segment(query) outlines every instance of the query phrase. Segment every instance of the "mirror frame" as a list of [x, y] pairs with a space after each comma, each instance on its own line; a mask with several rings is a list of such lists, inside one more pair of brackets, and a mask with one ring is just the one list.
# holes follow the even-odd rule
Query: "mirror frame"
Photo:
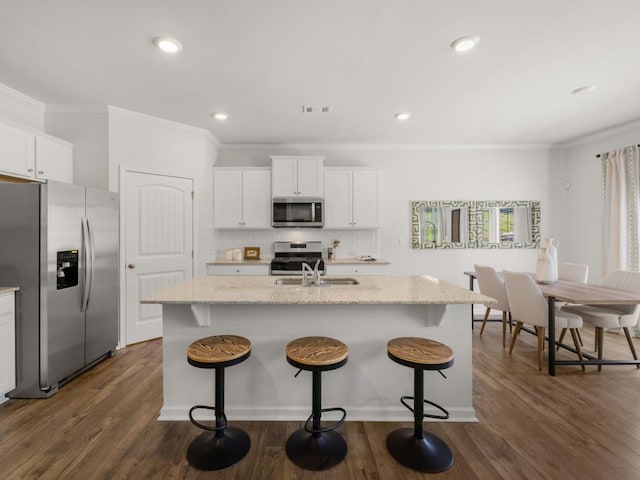
[[462, 208], [466, 208], [468, 213], [467, 220], [469, 235], [469, 241], [472, 234], [472, 227], [470, 223], [471, 215], [471, 202], [467, 201], [418, 201], [412, 203], [412, 249], [462, 249], [467, 248], [468, 242], [439, 242], [420, 243], [420, 232], [421, 228], [420, 221], [420, 211], [426, 207], [439, 207]]
[[[469, 248], [492, 249], [514, 249], [539, 248], [541, 240], [540, 227], [541, 213], [539, 201], [529, 201], [525, 200], [505, 201], [485, 200], [481, 201], [414, 201], [411, 205], [412, 229], [412, 249], [460, 249]], [[479, 241], [483, 230], [482, 219], [484, 210], [494, 207], [531, 207], [532, 223], [532, 235], [531, 242], [505, 242], [493, 243]], [[469, 216], [468, 215], [469, 238], [468, 243], [436, 242], [420, 243], [420, 210], [425, 207], [453, 207], [468, 208]]]

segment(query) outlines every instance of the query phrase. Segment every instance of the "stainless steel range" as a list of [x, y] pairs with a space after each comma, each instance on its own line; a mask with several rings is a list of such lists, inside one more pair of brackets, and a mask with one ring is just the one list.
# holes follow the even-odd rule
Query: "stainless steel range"
[[318, 260], [321, 260], [317, 267], [322, 276], [325, 272], [325, 267], [322, 258], [322, 242], [318, 241], [310, 241], [306, 242], [275, 242], [274, 251], [274, 257], [271, 263], [270, 268], [271, 275], [302, 275], [302, 264], [307, 263], [312, 269]]

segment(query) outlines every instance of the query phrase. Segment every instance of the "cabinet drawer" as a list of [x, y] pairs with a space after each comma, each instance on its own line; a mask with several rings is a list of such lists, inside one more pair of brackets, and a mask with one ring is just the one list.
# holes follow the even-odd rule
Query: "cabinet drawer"
[[207, 268], [208, 275], [269, 275], [269, 264], [251, 265], [242, 264], [240, 265], [208, 265]]
[[345, 264], [335, 265], [325, 264], [326, 275], [336, 276], [334, 275], [385, 275], [387, 270], [387, 265], [356, 264]]

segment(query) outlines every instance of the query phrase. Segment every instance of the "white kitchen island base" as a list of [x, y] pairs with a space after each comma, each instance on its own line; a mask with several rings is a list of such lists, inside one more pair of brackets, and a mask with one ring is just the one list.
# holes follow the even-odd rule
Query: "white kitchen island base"
[[[419, 336], [434, 339], [451, 347], [454, 352], [454, 366], [445, 371], [446, 379], [434, 371], [425, 371], [425, 398], [441, 405], [450, 412], [450, 421], [477, 422], [472, 403], [472, 333], [468, 320], [468, 303], [479, 303], [488, 298], [479, 296], [472, 301], [448, 305], [438, 304], [280, 304], [192, 304], [148, 301], [144, 303], [163, 303], [163, 377], [164, 399], [159, 420], [188, 420], [188, 409], [195, 404], [214, 405], [214, 372], [188, 365], [186, 354], [188, 345], [199, 338], [220, 334], [243, 335], [252, 342], [251, 357], [244, 362], [227, 369], [225, 377], [225, 409], [229, 420], [306, 420], [310, 413], [312, 385], [310, 373], [303, 372], [295, 379], [296, 370], [286, 362], [285, 347], [289, 341], [302, 336], [329, 336], [346, 343], [349, 349], [348, 363], [340, 369], [323, 373], [322, 406], [327, 407], [339, 406], [347, 410], [347, 420], [380, 421], [412, 421], [412, 413], [399, 403], [401, 395], [413, 395], [413, 370], [399, 365], [388, 358], [386, 348], [388, 339], [404, 336]], [[328, 288], [318, 295], [331, 295]]]

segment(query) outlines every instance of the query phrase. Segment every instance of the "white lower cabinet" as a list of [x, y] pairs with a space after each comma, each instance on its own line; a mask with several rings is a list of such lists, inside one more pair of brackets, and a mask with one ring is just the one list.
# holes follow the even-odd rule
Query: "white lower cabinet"
[[213, 265], [207, 265], [207, 271], [208, 275], [218, 275], [222, 276], [227, 275], [231, 276], [236, 275], [236, 276], [247, 275], [270, 275], [270, 264], [258, 264], [254, 265], [248, 264], [240, 264], [236, 265], [230, 264], [215, 264]]
[[13, 292], [2, 294], [0, 292], [0, 403], [6, 400], [5, 394], [15, 389], [16, 385], [15, 341], [15, 297]]
[[359, 264], [333, 264], [325, 263], [325, 274], [329, 276], [362, 275], [386, 275], [388, 265], [386, 264], [365, 263]]

